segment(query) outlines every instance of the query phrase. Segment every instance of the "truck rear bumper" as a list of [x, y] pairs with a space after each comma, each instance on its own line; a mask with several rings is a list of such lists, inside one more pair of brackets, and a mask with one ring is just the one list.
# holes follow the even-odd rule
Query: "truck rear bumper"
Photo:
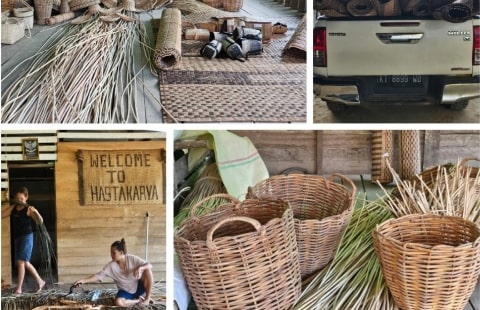
[[[430, 86], [428, 92], [422, 99], [417, 100], [420, 102], [430, 102], [442, 104], [452, 104], [456, 102], [478, 98], [480, 97], [480, 79], [478, 76], [474, 77], [458, 78], [432, 76], [430, 79]], [[361, 88], [367, 88], [362, 77], [338, 78], [327, 78], [314, 76], [314, 93], [325, 101], [329, 101], [351, 105], [360, 104], [361, 92]], [[392, 96], [386, 100], [383, 98], [382, 102], [388, 102], [401, 101], [405, 94], [398, 93], [397, 96]], [[414, 99], [409, 101], [416, 101]]]
[[355, 85], [344, 85], [340, 86], [330, 85], [314, 84], [314, 93], [319, 96], [325, 101], [332, 101], [337, 103], [341, 103], [345, 104], [350, 105], [360, 104], [358, 87]]
[[442, 99], [440, 104], [450, 104], [464, 100], [469, 100], [474, 99], [480, 97], [480, 85], [476, 83], [469, 83], [465, 84], [448, 84], [444, 85]]

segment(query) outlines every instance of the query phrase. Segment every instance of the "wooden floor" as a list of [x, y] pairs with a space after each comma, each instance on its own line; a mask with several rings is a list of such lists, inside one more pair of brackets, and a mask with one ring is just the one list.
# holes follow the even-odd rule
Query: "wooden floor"
[[[31, 38], [24, 38], [12, 45], [2, 45], [1, 53], [2, 73], [2, 83], [1, 88], [3, 93], [6, 87], [22, 74], [22, 70], [16, 70], [16, 72], [4, 80], [3, 77], [19, 64], [36, 53], [41, 46], [59, 26], [43, 26], [35, 25], [31, 32]], [[144, 68], [139, 78], [136, 103], [138, 114], [138, 121], [141, 123], [162, 123], [162, 109], [160, 100], [159, 81], [156, 75], [152, 74], [149, 68]], [[274, 17], [291, 16], [295, 14], [299, 14], [298, 10], [294, 10], [279, 3], [272, 0], [244, 0], [244, 4], [241, 13], [245, 15], [252, 15], [262, 17]], [[144, 23], [153, 45], [155, 45], [156, 34], [153, 26], [154, 20], [161, 17], [162, 9], [138, 14], [139, 17]], [[144, 61], [139, 53], [136, 62]], [[142, 67], [145, 63], [137, 63], [137, 67]]]

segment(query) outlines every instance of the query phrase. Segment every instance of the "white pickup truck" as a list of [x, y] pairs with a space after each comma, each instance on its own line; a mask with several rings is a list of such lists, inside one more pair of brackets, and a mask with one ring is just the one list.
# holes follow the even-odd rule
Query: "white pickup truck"
[[317, 12], [318, 16], [314, 28], [313, 58], [314, 88], [316, 95], [326, 102], [330, 111], [340, 111], [353, 104], [428, 103], [442, 104], [454, 110], [464, 109], [468, 104], [469, 100], [480, 97], [480, 17], [476, 15], [463, 22], [453, 22], [429, 17], [415, 18], [374, 16], [361, 18], [341, 17], [327, 17]]

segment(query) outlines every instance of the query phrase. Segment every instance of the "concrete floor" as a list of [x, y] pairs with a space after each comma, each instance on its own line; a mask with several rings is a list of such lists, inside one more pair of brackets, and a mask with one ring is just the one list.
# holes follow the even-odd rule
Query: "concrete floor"
[[471, 100], [467, 108], [461, 111], [454, 111], [440, 105], [361, 105], [349, 106], [345, 111], [333, 113], [327, 107], [326, 103], [314, 94], [313, 99], [313, 122], [316, 123], [467, 123], [480, 124], [480, 99]]
[[[35, 54], [38, 50], [59, 26], [41, 26], [35, 24], [31, 32], [31, 38], [24, 38], [12, 45], [6, 45], [2, 44], [1, 52], [2, 74], [2, 83], [1, 88], [3, 92], [6, 87], [11, 84], [13, 80], [23, 73], [22, 70], [18, 70], [10, 77], [4, 79], [5, 75], [27, 58]], [[144, 68], [139, 76], [140, 82], [137, 82], [139, 88], [136, 101], [139, 123], [162, 123], [162, 109], [160, 100], [159, 81], [156, 75], [152, 74], [148, 68]], [[243, 15], [251, 15], [261, 17], [271, 17], [275, 18], [285, 16], [302, 15], [299, 12], [272, 0], [244, 0], [243, 8], [239, 13]], [[161, 17], [162, 9], [141, 13], [140, 12], [139, 17], [144, 23], [153, 46], [155, 46], [156, 38], [156, 33], [153, 26], [154, 20]], [[137, 57], [135, 66], [142, 67], [145, 63], [145, 58]], [[83, 12], [78, 10], [77, 15]]]

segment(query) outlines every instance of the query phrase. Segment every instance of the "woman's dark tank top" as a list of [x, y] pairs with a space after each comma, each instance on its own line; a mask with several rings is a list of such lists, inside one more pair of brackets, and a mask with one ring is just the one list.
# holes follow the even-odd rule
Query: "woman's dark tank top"
[[27, 214], [28, 209], [29, 208], [25, 207], [19, 211], [14, 207], [11, 213], [11, 215], [14, 237], [16, 238], [33, 232], [33, 220]]

